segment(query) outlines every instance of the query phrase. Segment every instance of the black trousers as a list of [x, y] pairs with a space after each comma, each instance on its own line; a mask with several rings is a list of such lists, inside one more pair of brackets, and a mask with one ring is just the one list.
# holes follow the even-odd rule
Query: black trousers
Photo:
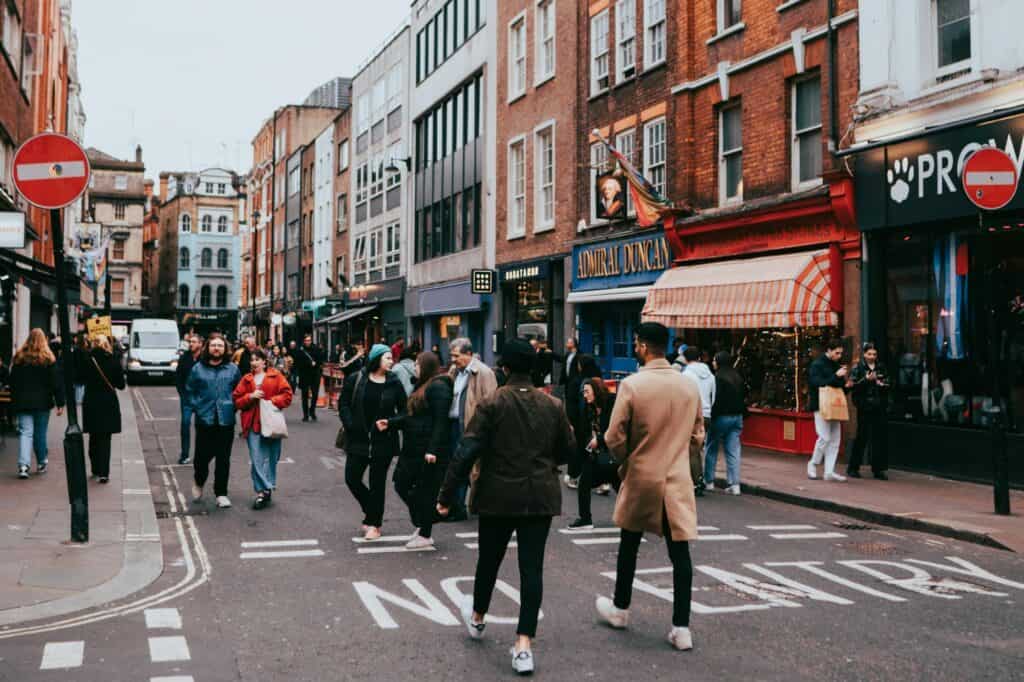
[[310, 418], [315, 416], [316, 405], [320, 388], [320, 379], [317, 375], [316, 377], [303, 377], [301, 380], [301, 398], [303, 414], [304, 418]]
[[[388, 469], [391, 463], [391, 457], [379, 457], [371, 458], [367, 456], [349, 454], [346, 459], [345, 476], [346, 485], [359, 504], [364, 515], [363, 524], [369, 526], [380, 527], [383, 522]], [[369, 488], [363, 482], [363, 476], [369, 468]]]
[[428, 464], [425, 460], [413, 461], [400, 460], [395, 472], [394, 483], [396, 491], [408, 508], [412, 522], [419, 530], [419, 536], [426, 538], [431, 538], [438, 495], [446, 467], [443, 463]]
[[848, 471], [857, 471], [863, 463], [865, 449], [870, 447], [870, 458], [872, 471], [877, 474], [886, 471], [888, 467], [888, 461], [885, 414], [880, 411], [860, 410], [857, 415], [858, 420], [856, 436], [848, 466]]
[[584, 452], [581, 464], [577, 492], [579, 518], [585, 520], [591, 520], [591, 500], [593, 491], [594, 467], [594, 461], [589, 453]]
[[209, 476], [209, 466], [211, 461], [215, 461], [214, 486], [214, 496], [226, 496], [230, 471], [230, 459], [234, 436], [234, 426], [214, 425], [210, 426], [196, 423], [196, 439], [194, 463], [194, 478], [196, 485], [203, 487]]
[[104, 433], [89, 433], [88, 453], [91, 471], [94, 476], [104, 478], [109, 478], [110, 470], [111, 448], [111, 443], [112, 435]]
[[513, 532], [517, 535], [518, 557], [520, 577], [520, 611], [516, 634], [532, 637], [536, 636], [537, 623], [543, 595], [543, 563], [545, 547], [550, 528], [552, 517], [546, 516], [518, 517], [498, 517], [481, 515], [479, 519], [479, 552], [474, 585], [473, 608], [476, 613], [486, 614], [489, 608], [499, 570]]
[[[692, 591], [693, 569], [687, 541], [676, 541], [672, 539], [667, 516], [663, 509], [663, 531], [673, 569], [673, 625], [677, 627], [689, 627]], [[626, 609], [630, 606], [638, 552], [642, 541], [643, 533], [622, 529], [620, 538], [614, 599], [614, 605], [620, 609]]]

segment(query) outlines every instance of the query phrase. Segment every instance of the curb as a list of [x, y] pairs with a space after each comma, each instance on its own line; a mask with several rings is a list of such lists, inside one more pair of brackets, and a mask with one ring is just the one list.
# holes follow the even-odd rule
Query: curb
[[[745, 493], [803, 507], [839, 514], [864, 521], [897, 529], [925, 533], [971, 543], [1010, 552], [1014, 550], [988, 535], [983, 533], [893, 514], [785, 492], [755, 484], [741, 483], [741, 491]], [[721, 486], [727, 485], [727, 480], [718, 477], [715, 483]]]
[[152, 495], [129, 494], [125, 491], [151, 490], [145, 462], [131, 393], [126, 391], [120, 401], [122, 414], [121, 452], [122, 464], [122, 504], [125, 515], [125, 538], [123, 542], [123, 559], [120, 571], [111, 580], [71, 596], [29, 606], [17, 607], [0, 611], [0, 627], [67, 615], [122, 599], [147, 587], [163, 573], [163, 552]]

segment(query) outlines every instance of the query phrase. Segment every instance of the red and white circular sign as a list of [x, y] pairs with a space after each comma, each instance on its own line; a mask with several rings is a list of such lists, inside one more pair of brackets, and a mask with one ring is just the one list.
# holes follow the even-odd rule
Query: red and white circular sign
[[74, 202], [83, 192], [88, 184], [90, 173], [90, 166], [84, 150], [71, 138], [57, 133], [42, 133], [29, 139], [17, 150], [12, 163], [14, 183], [17, 189], [30, 204], [45, 209], [58, 209]]
[[1011, 157], [1004, 152], [992, 147], [985, 147], [973, 153], [965, 162], [961, 178], [964, 190], [971, 202], [980, 208], [988, 210], [998, 210], [1007, 205], [1013, 198], [1018, 188], [1019, 174], [1016, 164]]

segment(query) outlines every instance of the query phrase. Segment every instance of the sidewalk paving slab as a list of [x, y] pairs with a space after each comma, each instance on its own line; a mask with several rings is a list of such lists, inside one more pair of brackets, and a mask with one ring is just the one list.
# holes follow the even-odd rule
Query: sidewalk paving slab
[[[838, 513], [881, 525], [929, 533], [1016, 552], [1024, 552], [1024, 491], [1010, 490], [1012, 515], [1001, 516], [994, 513], [992, 487], [901, 470], [889, 470], [889, 481], [875, 480], [867, 466], [862, 471], [863, 479], [849, 479], [842, 483], [808, 479], [806, 473], [807, 457], [744, 446], [742, 453], [741, 476], [743, 493], [763, 496], [785, 502]], [[724, 457], [718, 457], [719, 476], [725, 473]], [[836, 467], [839, 473], [845, 473], [845, 461]], [[719, 485], [725, 485], [724, 479], [719, 478]]]
[[[0, 448], [0, 550], [5, 558], [0, 568], [0, 631], [21, 623], [67, 615], [127, 597], [154, 582], [163, 571], [163, 558], [152, 494], [138, 494], [138, 490], [150, 490], [131, 394], [124, 391], [120, 396], [123, 432], [112, 439], [112, 456], [109, 485], [89, 480], [90, 542], [83, 544], [70, 544], [70, 512], [67, 495], [63, 445], [66, 417], [51, 416], [48, 432], [49, 472], [41, 477], [34, 474], [28, 481], [16, 479], [18, 436], [10, 433]], [[153, 541], [137, 542], [138, 535], [153, 537]]]

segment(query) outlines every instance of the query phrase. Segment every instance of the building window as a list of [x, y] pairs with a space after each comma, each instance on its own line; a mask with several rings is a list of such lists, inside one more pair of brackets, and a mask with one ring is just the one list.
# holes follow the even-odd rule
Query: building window
[[741, 10], [742, 0], [717, 0], [718, 5], [717, 18], [717, 27], [719, 34], [733, 26], [740, 23], [741, 19]]
[[191, 232], [191, 218], [189, 214], [184, 214], [181, 218], [181, 233], [187, 233]]
[[403, 83], [403, 62], [398, 62], [392, 66], [388, 73], [387, 80], [387, 111], [390, 112], [400, 107], [402, 103]]
[[228, 230], [228, 217], [223, 215], [218, 217], [218, 222], [217, 220], [218, 228], [218, 233], [226, 233]]
[[116, 175], [114, 179], [114, 190], [127, 190], [128, 186], [127, 177], [126, 175]]
[[822, 134], [820, 77], [795, 82], [792, 89], [793, 150], [792, 155], [794, 188], [819, 183], [822, 169]]
[[509, 65], [508, 84], [509, 91], [508, 96], [509, 102], [525, 94], [526, 86], [526, 23], [525, 16], [522, 12], [509, 26], [509, 50], [508, 61]]
[[971, 55], [970, 16], [970, 0], [935, 0], [935, 9], [937, 40], [937, 57], [938, 75], [942, 77], [967, 68]]
[[385, 117], [387, 102], [387, 77], [386, 75], [379, 78], [374, 84], [371, 91], [371, 123], [374, 124]]
[[122, 239], [113, 239], [111, 243], [112, 245], [112, 258], [115, 260], [125, 260], [125, 244], [126, 240]]
[[205, 182], [204, 185], [204, 192], [208, 194], [213, 194], [214, 190], [214, 186], [213, 183], [209, 182]]
[[[635, 165], [635, 142], [636, 134], [634, 128], [618, 133], [615, 139], [615, 147], [629, 163]], [[626, 200], [627, 214], [631, 215], [634, 214], [634, 210], [631, 193], [627, 189], [626, 193]]]
[[226, 194], [226, 183], [218, 183], [217, 188], [217, 194], [222, 195]]
[[507, 237], [517, 237], [525, 235], [526, 210], [525, 141], [521, 136], [508, 145], [508, 192], [509, 196]]
[[608, 52], [609, 14], [607, 9], [590, 18], [591, 68], [591, 95], [599, 94], [609, 88], [609, 57]]
[[338, 143], [338, 172], [339, 174], [347, 169], [349, 165], [349, 140], [345, 139]]
[[1, 2], [2, 12], [0, 16], [2, 20], [2, 34], [0, 38], [4, 50], [11, 59], [16, 74], [21, 70], [22, 40], [21, 23], [19, 18], [15, 13], [11, 5], [7, 2]]
[[191, 257], [190, 256], [190, 250], [184, 247], [179, 250], [179, 270], [189, 270]]
[[366, 251], [366, 244], [367, 236], [364, 234], [355, 238], [353, 242], [353, 252], [352, 256], [353, 270], [353, 279], [354, 283], [359, 284], [365, 283], [366, 279], [367, 264]]
[[556, 61], [555, 36], [556, 19], [555, 10], [555, 0], [542, 0], [537, 4], [536, 21], [536, 34], [537, 50], [535, 68], [535, 81], [539, 83], [555, 75]]
[[644, 175], [660, 195], [664, 196], [666, 192], [666, 118], [658, 118], [644, 125]]
[[370, 93], [363, 93], [357, 100], [356, 112], [357, 136], [361, 135], [369, 130], [370, 122]]
[[742, 200], [743, 179], [742, 174], [742, 109], [739, 104], [722, 110], [719, 116], [720, 120], [719, 141], [719, 170], [720, 202], [725, 203]]
[[205, 215], [201, 217], [201, 231], [207, 233], [212, 231], [212, 217], [209, 215]]
[[124, 220], [126, 212], [126, 206], [125, 202], [121, 201], [113, 201], [114, 216], [115, 220]]
[[383, 229], [376, 229], [368, 235], [369, 241], [369, 248], [368, 265], [370, 280], [375, 281], [382, 279], [383, 259]]
[[397, 222], [387, 226], [386, 230], [385, 251], [385, 266], [387, 270], [387, 277], [398, 276], [401, 259], [401, 225]]
[[223, 248], [218, 250], [217, 261], [217, 267], [221, 269], [229, 269], [229, 254], [227, 249]]
[[[645, 40], [645, 55], [644, 68], [649, 69], [665, 61], [666, 53], [665, 47], [666, 37], [666, 15], [665, 0], [645, 0], [644, 12]], [[736, 4], [739, 5], [739, 0], [735, 0]]]
[[228, 290], [227, 286], [222, 285], [217, 287], [216, 298], [216, 307], [223, 309], [228, 308]]
[[[597, 199], [595, 190], [597, 177], [607, 172], [610, 168], [608, 150], [606, 146], [602, 141], [594, 142], [590, 145], [590, 213], [590, 223], [597, 223], [596, 206]], [[602, 225], [605, 221], [602, 218]]]
[[184, 309], [190, 307], [190, 291], [188, 285], [184, 284], [181, 284], [178, 289], [178, 307]]
[[534, 163], [536, 175], [535, 182], [535, 218], [534, 232], [554, 226], [554, 196], [555, 174], [554, 141], [555, 131], [554, 124], [552, 123], [535, 133], [535, 159]]
[[[406, 158], [403, 150], [401, 141], [397, 141], [389, 146], [387, 152], [387, 161], [388, 165], [401, 168], [402, 159]], [[389, 190], [400, 186], [402, 177], [401, 171], [395, 172], [385, 172], [386, 178], [386, 188]]]
[[300, 167], [295, 167], [288, 172], [287, 181], [287, 188], [288, 196], [290, 197], [298, 194], [301, 188], [301, 184]]
[[347, 227], [348, 223], [348, 217], [347, 194], [339, 194], [337, 200], [337, 230], [339, 233], [344, 231]]
[[208, 285], [202, 285], [200, 292], [200, 308], [211, 308], [211, 287]]
[[206, 268], [212, 267], [212, 250], [209, 248], [204, 248], [201, 252], [201, 267]]
[[617, 56], [616, 60], [617, 80], [620, 82], [635, 75], [636, 29], [636, 0], [619, 0], [616, 4], [616, 34]]
[[126, 301], [126, 280], [118, 278], [111, 278], [111, 303], [118, 304], [124, 304]]
[[345, 256], [339, 256], [336, 260], [336, 275], [335, 288], [347, 285], [347, 279], [345, 265]]

